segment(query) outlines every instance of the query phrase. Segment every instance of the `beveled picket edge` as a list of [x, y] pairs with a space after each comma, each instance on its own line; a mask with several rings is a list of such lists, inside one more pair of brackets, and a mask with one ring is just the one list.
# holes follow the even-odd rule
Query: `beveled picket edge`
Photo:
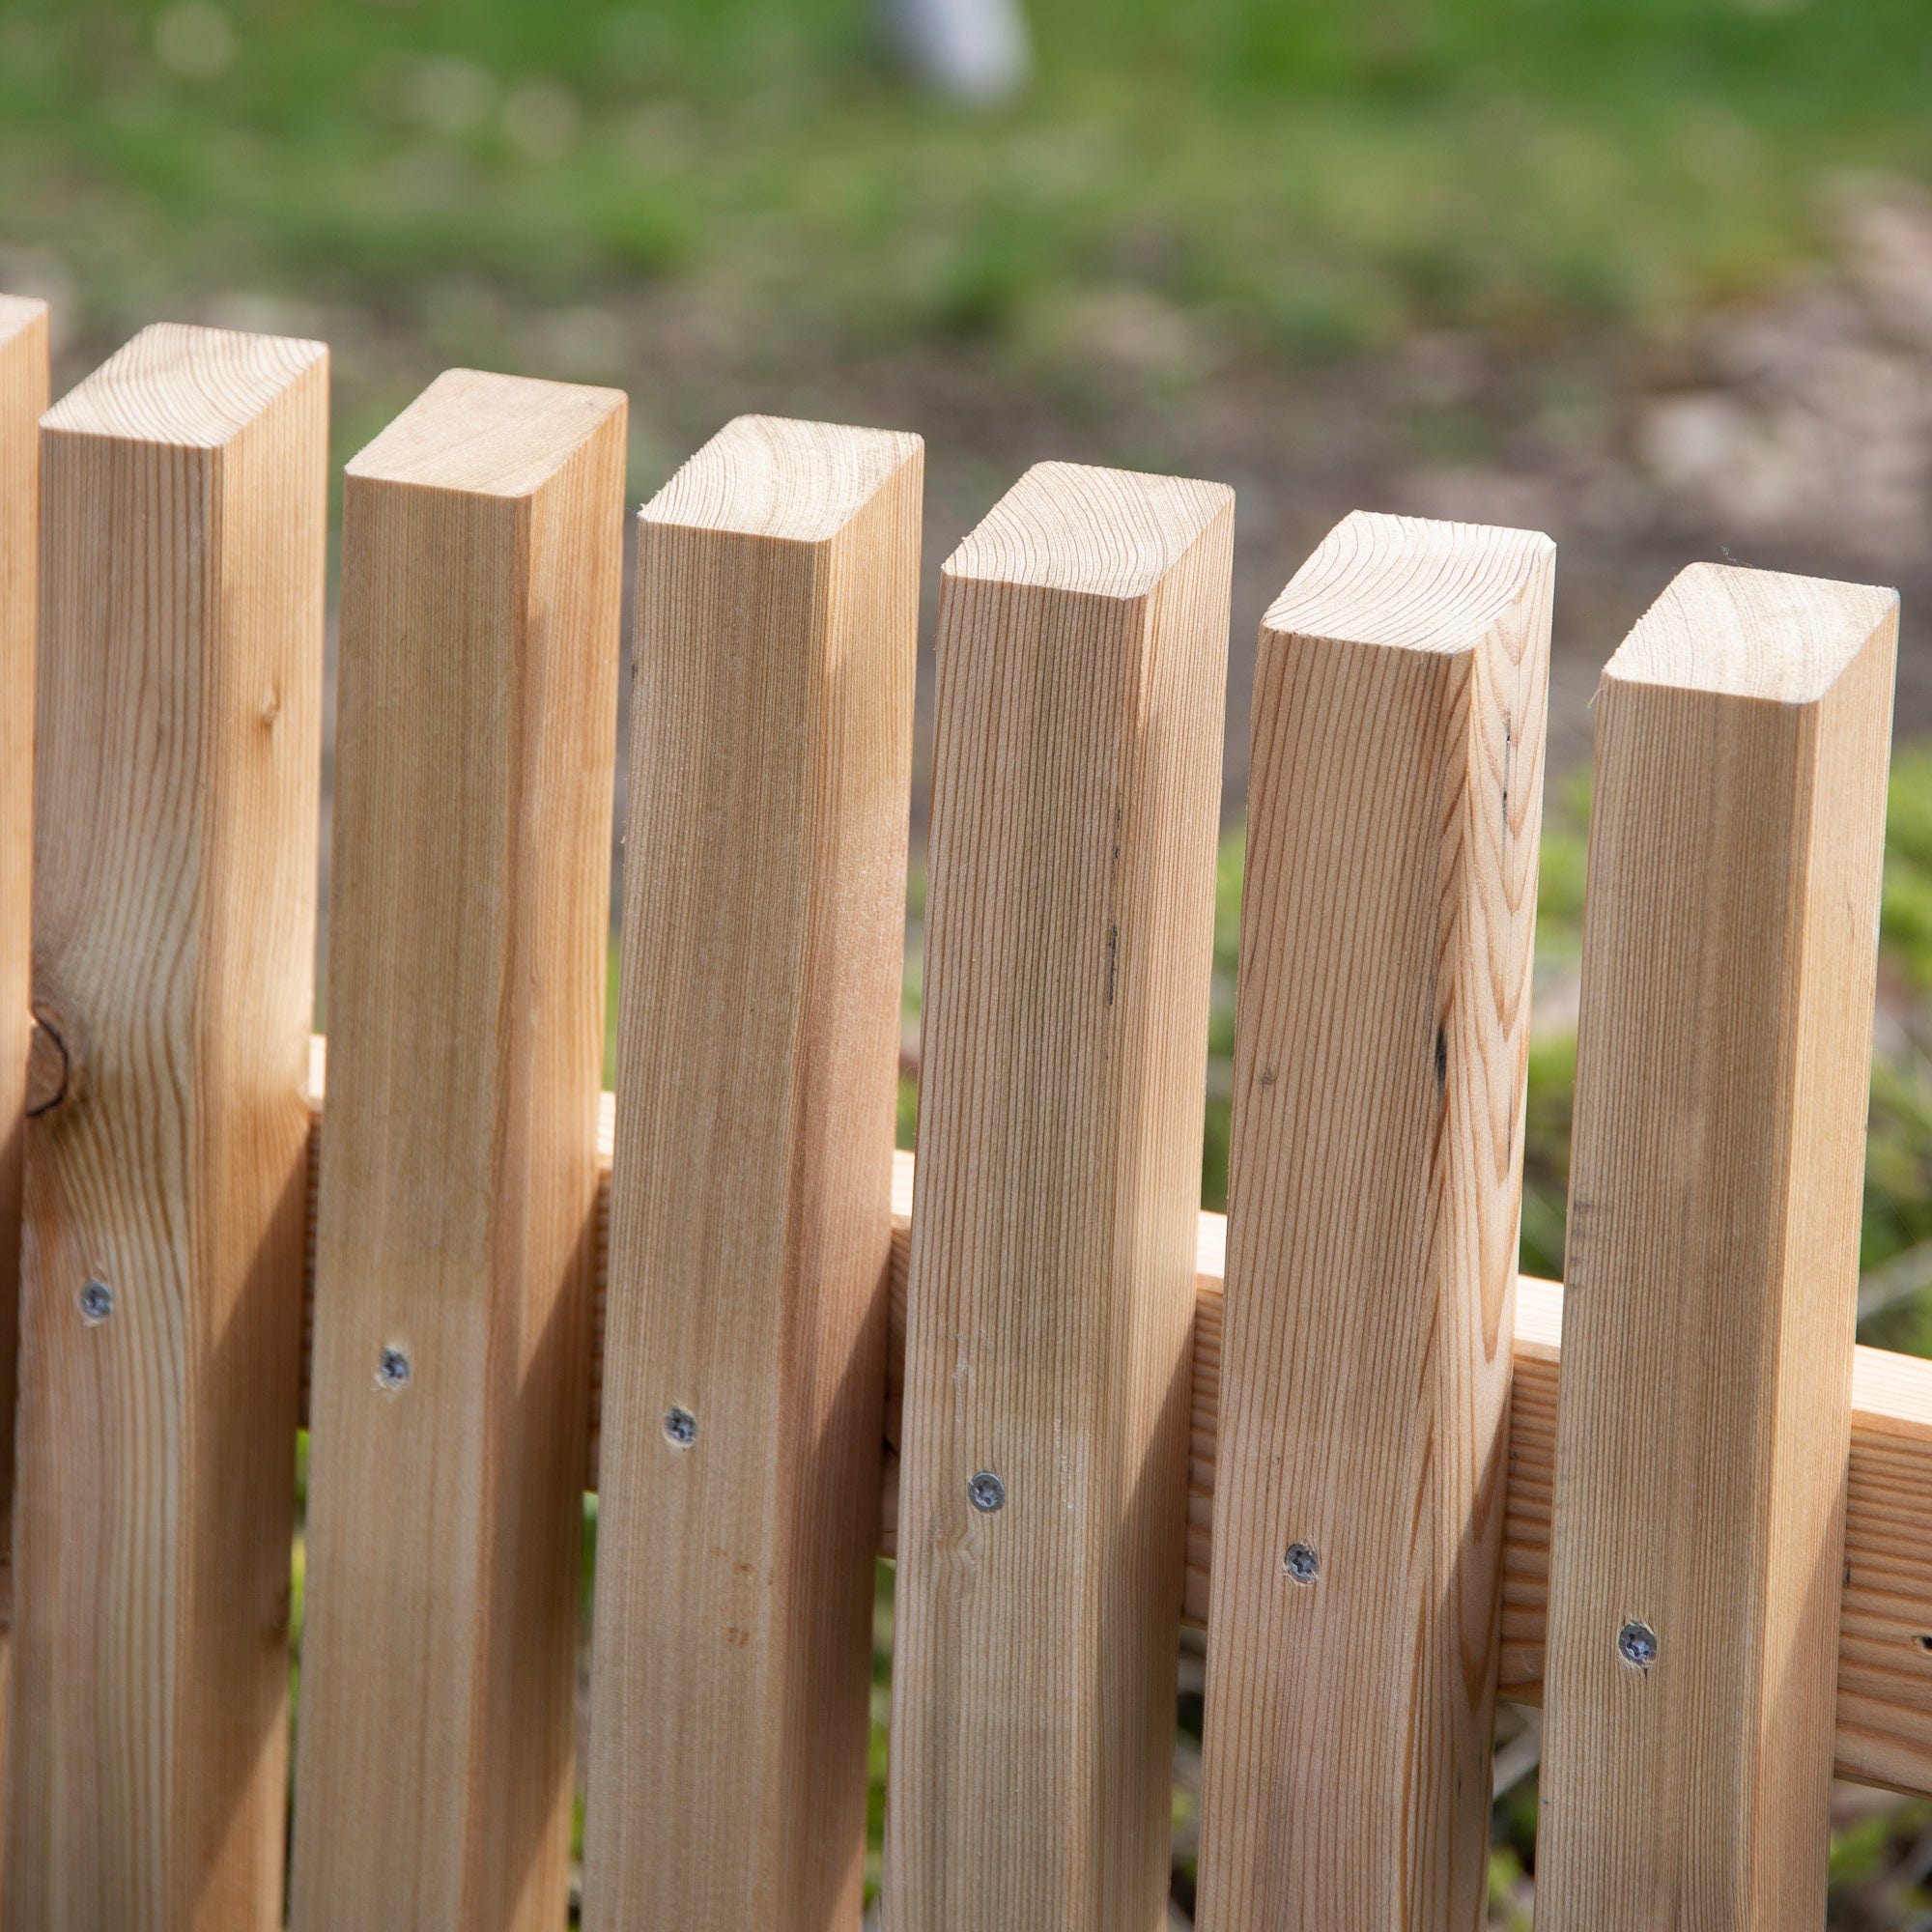
[[[46, 302], [0, 294], [0, 1607], [11, 1601], [11, 1530], [18, 1257], [30, 991], [29, 950], [35, 667], [37, 620], [40, 450], [39, 424], [49, 396], [49, 316]], [[5, 1690], [4, 1648], [0, 1648], [0, 1732], [4, 1731]]]
[[[1932, 1796], [1932, 1362], [1861, 1346], [1856, 1355], [1846, 1568], [1840, 1634], [1836, 1770], [1845, 1779]], [[1499, 1695], [1520, 1703], [1540, 1703], [1563, 1290], [1559, 1283], [1522, 1275], [1518, 1285], [1504, 1573]], [[1219, 1384], [1225, 1217], [1203, 1211], [1198, 1236], [1184, 1622], [1206, 1627]], [[896, 1442], [914, 1156], [901, 1151], [894, 1166], [893, 1332], [889, 1364], [888, 1440]], [[586, 1488], [595, 1490], [613, 1097], [606, 1092], [600, 1111], [595, 1252], [597, 1311]], [[323, 1111], [325, 1054], [320, 1035], [312, 1046], [311, 1100], [319, 1128], [311, 1146], [309, 1273], [304, 1280], [305, 1328], [302, 1414], [307, 1414], [306, 1322], [312, 1285], [315, 1161]], [[890, 1471], [882, 1518], [881, 1553], [894, 1553], [897, 1496]]]
[[49, 401], [49, 312], [45, 301], [0, 294], [0, 1775], [4, 1775], [10, 1675], [14, 1413], [17, 1390], [18, 1280], [29, 1022], [34, 700], [39, 556], [39, 421]]

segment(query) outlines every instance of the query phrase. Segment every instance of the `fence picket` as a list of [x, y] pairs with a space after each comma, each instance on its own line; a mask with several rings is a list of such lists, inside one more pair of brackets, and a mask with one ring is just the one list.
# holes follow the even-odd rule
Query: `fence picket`
[[[1847, 1512], [1847, 1569], [1842, 1599], [1835, 1748], [1837, 1774], [1850, 1780], [1932, 1795], [1932, 1362], [1864, 1346], [1856, 1350]], [[1556, 1422], [1562, 1292], [1560, 1283], [1518, 1277], [1502, 1568], [1502, 1630], [1498, 1696], [1534, 1705], [1542, 1699], [1548, 1548]], [[1205, 1211], [1199, 1218], [1191, 1403], [1187, 1546], [1182, 1622], [1205, 1629], [1211, 1584], [1211, 1520], [1216, 1479], [1225, 1225], [1222, 1215]], [[894, 1337], [888, 1358], [889, 1472], [896, 1443], [891, 1391], [903, 1383], [904, 1289], [909, 1258], [913, 1157], [903, 1153], [895, 1160], [893, 1236]], [[608, 1128], [601, 1159], [595, 1247], [599, 1334], [606, 1273], [609, 1171]], [[897, 1488], [890, 1476], [881, 1509], [880, 1552], [896, 1553]], [[593, 1426], [585, 1482], [598, 1485], [598, 1370], [593, 1364]]]
[[330, 1119], [320, 1186], [308, 1570], [291, 1923], [297, 1928], [549, 1932], [564, 1916], [573, 1787], [573, 1720], [592, 1294], [592, 1252], [621, 579], [626, 402], [619, 392], [452, 370], [347, 466], [328, 976]]
[[921, 1130], [908, 1311], [885, 1912], [897, 1932], [1115, 1932], [1156, 1924], [1167, 1886], [1176, 1653], [1183, 1554], [1191, 1328], [1231, 551], [1232, 494], [1220, 485], [1053, 464], [1030, 469], [946, 565], [941, 600]]
[[0, 1795], [4, 1795], [13, 1586], [12, 1550], [21, 1181], [30, 1014], [30, 928], [34, 676], [37, 596], [39, 419], [48, 401], [48, 314], [45, 302], [0, 295]]
[[823, 1932], [858, 1926], [864, 1869], [872, 1582], [878, 1520], [923, 445], [909, 435], [752, 417], [730, 423], [644, 509], [640, 532], [593, 1662], [596, 1707], [587, 1790], [583, 1920], [588, 1927], [678, 1926], [682, 1932]]
[[1600, 694], [1567, 1260], [1568, 1284], [1551, 1554], [1538, 1892], [1538, 1932], [1648, 1932], [1664, 1923], [1712, 1932], [1817, 1927], [1824, 1912], [1860, 1213], [1896, 613], [1892, 592], [1702, 565], [1679, 575], [1612, 658]]
[[1202, 1793], [1200, 1926], [1387, 1926], [1464, 1932], [1486, 1899], [1489, 1800], [1537, 850], [1540, 830], [1553, 545], [1528, 532], [1356, 515], [1338, 526], [1263, 619], [1256, 686], [1241, 958]]
[[329, 365], [322, 345], [201, 328], [148, 329], [49, 412], [46, 305], [0, 297], [0, 1923], [43, 1932], [272, 1932], [283, 1903], [294, 1430], [315, 1421], [291, 1924], [296, 1932], [550, 1932], [564, 1917], [579, 1705], [582, 1488], [602, 1489], [582, 1922], [597, 1932], [857, 1932], [863, 1889], [873, 1552], [898, 1558], [886, 1919], [898, 1932], [1140, 1932], [1165, 1918], [1177, 1623], [1208, 1629], [1197, 1921], [1208, 1932], [1378, 1923], [1460, 1932], [1483, 1915], [1493, 1699], [1544, 1700], [1538, 1932], [1808, 1932], [1824, 1913], [1831, 1776], [1932, 1794], [1932, 1364], [1852, 1345], [1897, 603], [1891, 591], [1733, 569], [1684, 572], [1623, 643], [1600, 692], [1566, 1289], [1515, 1274], [1553, 549], [1533, 533], [1354, 515], [1336, 527], [1262, 624], [1228, 1221], [1196, 1211], [1233, 505], [1221, 485], [1050, 464], [1030, 470], [946, 564], [941, 598], [921, 1158], [892, 1153], [923, 457], [917, 437], [750, 416], [726, 426], [643, 512], [619, 1092], [599, 1094], [627, 405], [617, 392], [450, 371], [349, 466], [328, 1054], [311, 1040]]
[[33, 912], [37, 1041], [25, 1166], [13, 1770], [4, 1920], [42, 1932], [260, 1932], [280, 1914], [286, 1793], [287, 1650], [308, 1111], [303, 1100], [312, 995], [327, 479], [327, 351], [318, 344], [166, 326], [145, 330], [44, 417]]

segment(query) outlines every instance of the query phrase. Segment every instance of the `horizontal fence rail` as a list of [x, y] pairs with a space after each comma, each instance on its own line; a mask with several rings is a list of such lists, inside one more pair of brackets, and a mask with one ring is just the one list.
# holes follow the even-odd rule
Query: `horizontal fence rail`
[[[1234, 513], [1220, 484], [1042, 463], [1000, 500], [942, 570], [919, 1155], [893, 1152], [924, 448], [912, 435], [743, 416], [645, 506], [639, 533], [617, 1092], [600, 1094], [628, 403], [617, 391], [449, 371], [348, 466], [326, 1042], [311, 1033], [323, 679], [327, 353], [322, 345], [171, 326], [147, 330], [49, 411], [45, 307], [0, 297], [0, 1716], [7, 1754], [0, 1921], [22, 1932], [273, 1932], [364, 1926], [537, 1932], [564, 1916], [577, 1770], [584, 1768], [583, 1923], [856, 1932], [864, 1890], [874, 1556], [897, 1559], [885, 1910], [898, 1932], [1115, 1932], [1166, 1911], [1178, 1628], [1207, 1630], [1199, 1924], [1466, 1926], [1483, 1909], [1494, 1699], [1546, 1704], [1538, 1904], [1549, 1926], [1798, 1927], [1822, 1909], [1830, 1774], [1932, 1795], [1932, 1363], [1854, 1347], [1857, 1234], [1897, 599], [1879, 589], [1700, 566], [1678, 577], [1610, 662], [1599, 705], [1566, 1289], [1516, 1273], [1554, 547], [1534, 532], [1351, 515], [1263, 619], [1255, 696], [1228, 1219], [1197, 1212]], [[588, 1695], [580, 1674], [583, 1491], [599, 1492]], [[289, 1841], [289, 1633], [301, 1590], [304, 1638]], [[297, 1431], [311, 1432], [304, 1569], [293, 1575]]]
[[[1932, 1362], [1861, 1345], [1854, 1350], [1845, 1565], [1840, 1619], [1835, 1767], [1845, 1779], [1932, 1796]], [[1498, 1695], [1533, 1705], [1542, 1702], [1563, 1305], [1562, 1284], [1522, 1275], [1517, 1282], [1503, 1541]], [[1227, 1230], [1225, 1216], [1204, 1210], [1198, 1220], [1190, 1410], [1187, 1545], [1181, 1615], [1194, 1628], [1208, 1626], [1218, 1448]], [[906, 1293], [916, 1158], [901, 1150], [893, 1168], [892, 1340], [888, 1365], [888, 1443], [897, 1450], [895, 1416], [902, 1390]], [[598, 1205], [591, 1224], [596, 1286], [590, 1435], [584, 1487], [595, 1492], [599, 1480], [602, 1339], [607, 1293], [609, 1193], [615, 1107], [607, 1092], [600, 1116]], [[312, 1044], [313, 1173], [322, 1139], [327, 1051], [321, 1036]], [[882, 1554], [896, 1550], [896, 1472], [889, 1465], [879, 1538]]]

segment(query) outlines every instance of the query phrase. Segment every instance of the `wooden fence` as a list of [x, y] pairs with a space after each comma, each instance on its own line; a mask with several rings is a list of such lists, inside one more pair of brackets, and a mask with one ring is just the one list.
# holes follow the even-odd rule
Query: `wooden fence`
[[[1599, 698], [1566, 1291], [1515, 1274], [1554, 549], [1538, 534], [1356, 514], [1339, 525], [1263, 618], [1255, 694], [1229, 1220], [1197, 1212], [1234, 504], [1220, 485], [1050, 464], [1029, 470], [946, 564], [940, 610], [919, 1160], [893, 1152], [923, 459], [916, 437], [753, 417], [729, 424], [644, 508], [639, 535], [617, 1096], [600, 1095], [627, 406], [616, 392], [452, 371], [349, 465], [344, 487], [327, 1077], [311, 1028], [326, 562], [327, 352], [315, 343], [153, 327], [48, 411], [45, 310], [0, 299], [0, 1390], [16, 1403], [4, 1869], [6, 1932], [554, 1929], [566, 1913], [577, 1758], [582, 1490], [600, 1489], [582, 1855], [582, 1922], [603, 1932], [854, 1932], [864, 1882], [873, 1555], [898, 1559], [884, 1913], [895, 1932], [1154, 1932], [1165, 1911], [1178, 1624], [1208, 1632], [1198, 1923], [1213, 1932], [1470, 1929], [1482, 1917], [1494, 1698], [1544, 1702], [1540, 1928], [1815, 1928], [1823, 1915], [1831, 1775], [1932, 1793], [1932, 1365], [1853, 1347], [1896, 597], [1871, 588], [1706, 566], [1680, 575], [1612, 657]], [[288, 1662], [298, 1428], [313, 1425], [292, 1833]]]

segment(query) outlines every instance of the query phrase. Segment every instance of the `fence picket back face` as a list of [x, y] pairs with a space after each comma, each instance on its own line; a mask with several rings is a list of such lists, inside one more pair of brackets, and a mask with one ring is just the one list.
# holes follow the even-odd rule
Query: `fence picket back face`
[[14, 1701], [4, 1920], [55, 1932], [255, 1932], [278, 1921], [286, 1791], [287, 1650], [308, 1112], [303, 1097], [312, 1000], [327, 495], [327, 350], [313, 343], [166, 326], [144, 331], [44, 417], [33, 915], [36, 1041], [24, 1203]]
[[1599, 699], [1566, 1274], [1569, 1282], [1553, 1520], [1538, 1892], [1539, 1932], [1649, 1932], [1665, 1923], [1709, 1932], [1815, 1928], [1824, 1913], [1860, 1216], [1896, 620], [1893, 592], [1703, 565], [1679, 575], [1612, 658]]
[[1219, 485], [1052, 464], [1032, 469], [948, 562], [941, 596], [921, 1124], [906, 1353], [885, 1916], [900, 1932], [1151, 1932], [1164, 1916], [1187, 1452], [1188, 1380], [1231, 554], [1232, 493]]
[[30, 1013], [31, 851], [35, 660], [39, 526], [39, 419], [48, 404], [48, 310], [41, 300], [0, 295], [0, 1795], [4, 1778], [13, 1589], [12, 1549], [21, 1188]]
[[1202, 1794], [1200, 1926], [1213, 1928], [1381, 1926], [1462, 1932], [1480, 1918], [1486, 1894], [1503, 1498], [1554, 545], [1529, 532], [1356, 515], [1339, 525], [1263, 619], [1258, 662], [1237, 1033]]
[[727, 425], [645, 507], [640, 528], [593, 1667], [596, 1702], [587, 1790], [583, 1920], [609, 1932], [660, 1923], [689, 1932], [856, 1932], [863, 1895], [873, 1571], [878, 1523], [923, 448], [911, 435], [747, 416]]
[[545, 1932], [562, 1921], [567, 1891], [596, 1170], [620, 611], [627, 402], [618, 391], [448, 371], [347, 467], [328, 968], [331, 1099], [320, 1191], [307, 1576], [292, 1926]]

